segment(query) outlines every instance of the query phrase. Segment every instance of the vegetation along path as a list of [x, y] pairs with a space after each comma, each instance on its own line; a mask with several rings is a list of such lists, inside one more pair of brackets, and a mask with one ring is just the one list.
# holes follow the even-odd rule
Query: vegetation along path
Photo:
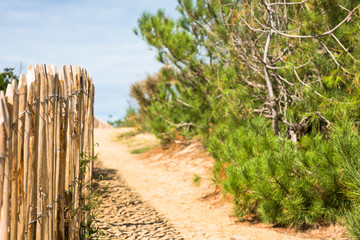
[[[224, 239], [241, 240], [255, 240], [259, 239], [280, 240], [311, 239], [337, 239], [336, 236], [316, 237], [293, 232], [289, 232], [285, 229], [275, 229], [268, 225], [262, 224], [239, 223], [236, 218], [232, 216], [231, 204], [224, 202], [219, 194], [215, 194], [214, 187], [209, 179], [212, 165], [210, 158], [204, 159], [197, 152], [195, 157], [193, 152], [197, 146], [190, 146], [173, 155], [161, 154], [151, 151], [140, 156], [131, 154], [129, 150], [129, 145], [134, 144], [135, 140], [126, 142], [120, 141], [116, 138], [125, 129], [107, 129], [96, 128], [95, 133], [95, 141], [100, 144], [96, 151], [100, 153], [99, 159], [95, 165], [95, 173], [104, 175], [104, 180], [99, 182], [101, 187], [108, 186], [106, 192], [102, 195], [103, 200], [96, 212], [98, 214], [96, 223], [100, 230], [106, 234], [100, 239], [195, 239], [204, 240], [209, 239], [220, 240]], [[205, 178], [200, 187], [193, 186], [192, 179], [194, 172]], [[149, 135], [143, 135], [140, 144], [149, 140]]]

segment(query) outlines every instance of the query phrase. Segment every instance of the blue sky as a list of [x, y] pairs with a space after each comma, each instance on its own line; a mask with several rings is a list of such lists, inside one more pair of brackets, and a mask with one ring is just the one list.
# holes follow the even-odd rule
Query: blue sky
[[168, 15], [175, 16], [177, 0], [55, 0], [0, 0], [0, 72], [6, 67], [14, 67], [19, 71], [21, 63], [23, 67], [21, 71], [26, 72], [28, 65], [44, 63], [60, 66], [70, 64], [87, 68], [95, 83], [96, 90], [95, 115], [105, 121], [111, 113], [114, 119], [124, 116], [129, 100], [129, 86], [134, 82], [156, 72], [162, 66], [155, 60], [155, 51], [151, 51], [149, 47], [138, 37], [133, 34], [133, 28], [136, 27], [138, 17], [146, 10], [154, 13], [160, 8], [164, 8]]

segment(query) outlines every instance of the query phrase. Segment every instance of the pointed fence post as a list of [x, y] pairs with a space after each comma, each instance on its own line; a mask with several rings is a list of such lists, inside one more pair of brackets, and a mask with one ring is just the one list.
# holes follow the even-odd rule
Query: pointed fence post
[[55, 92], [55, 97], [54, 106], [55, 110], [54, 121], [54, 176], [53, 181], [54, 197], [53, 222], [53, 238], [58, 240], [58, 221], [59, 217], [58, 212], [59, 200], [59, 196], [60, 162], [60, 155], [61, 151], [60, 146], [61, 122], [61, 114], [62, 116], [61, 107], [61, 103], [60, 90], [61, 86], [60, 85], [59, 76], [57, 71], [55, 71], [55, 75], [54, 77], [56, 85]]
[[11, 150], [10, 148], [11, 156], [11, 196], [10, 223], [10, 236], [11, 240], [17, 239], [18, 231], [18, 191], [17, 193], [18, 188], [18, 184], [17, 163], [18, 165], [17, 152], [18, 147], [17, 144], [17, 137], [18, 115], [18, 103], [19, 105], [18, 96], [18, 88], [16, 80], [12, 80], [12, 87], [7, 94], [8, 109], [11, 109], [10, 133], [11, 135]]
[[67, 130], [68, 116], [68, 103], [67, 105], [68, 100], [67, 95], [68, 97], [65, 77], [66, 75], [64, 66], [60, 71], [59, 80], [60, 78], [59, 97], [60, 100], [59, 105], [60, 113], [59, 136], [59, 141], [58, 145], [60, 152], [58, 166], [58, 198], [58, 231], [56, 239], [61, 240], [65, 240], [65, 177], [66, 177], [65, 173], [66, 165], [67, 135], [68, 129]]
[[27, 239], [29, 218], [29, 201], [30, 197], [28, 193], [28, 188], [33, 185], [28, 185], [29, 181], [30, 161], [30, 139], [31, 131], [32, 109], [31, 107], [33, 91], [32, 92], [33, 85], [32, 81], [29, 81], [29, 79], [32, 79], [28, 74], [26, 78], [27, 80], [27, 92], [25, 104], [24, 127], [24, 139], [23, 150], [24, 166], [23, 187], [24, 201], [23, 205], [24, 219], [24, 239]]
[[18, 240], [24, 239], [25, 225], [24, 219], [25, 213], [24, 202], [26, 201], [24, 191], [25, 171], [27, 172], [24, 167], [24, 138], [26, 107], [27, 89], [27, 85], [25, 75], [21, 74], [19, 81], [18, 91], [19, 95], [19, 111], [18, 115], [17, 138], [17, 158], [18, 162], [17, 167], [17, 171], [18, 177], [17, 175], [18, 189], [17, 188], [18, 196], [18, 210], [19, 214], [18, 231]]
[[26, 203], [24, 204], [25, 210], [25, 239], [33, 239], [33, 234], [35, 231], [35, 224], [36, 210], [35, 206], [36, 200], [36, 181], [35, 174], [37, 169], [35, 159], [35, 143], [34, 139], [35, 119], [35, 112], [34, 103], [35, 99], [34, 95], [35, 87], [35, 76], [34, 69], [30, 65], [27, 75], [28, 87], [27, 94], [27, 98], [26, 109], [27, 113], [25, 117], [25, 126], [24, 153], [24, 166], [27, 170], [27, 174], [24, 174], [27, 180], [24, 184], [26, 196]]
[[54, 231], [53, 219], [54, 217], [54, 180], [55, 167], [54, 140], [55, 101], [56, 100], [55, 95], [57, 85], [55, 77], [56, 67], [52, 65], [47, 65], [47, 94], [46, 101], [47, 109], [46, 107], [47, 125], [46, 129], [47, 131], [46, 135], [47, 141], [47, 169], [48, 189], [47, 214], [48, 217], [47, 222], [47, 239], [54, 239], [53, 233]]
[[79, 67], [75, 65], [74, 69], [75, 77], [75, 88], [74, 90], [76, 102], [75, 107], [75, 129], [76, 133], [75, 140], [74, 153], [75, 165], [74, 163], [75, 171], [75, 177], [74, 181], [75, 185], [74, 194], [74, 225], [75, 229], [74, 230], [74, 238], [76, 238], [76, 234], [78, 234], [80, 227], [81, 218], [80, 213], [80, 184], [81, 178], [80, 167], [81, 143], [81, 136], [82, 114], [82, 93], [83, 85], [81, 75], [81, 71]]
[[30, 133], [29, 152], [29, 185], [33, 186], [32, 188], [28, 188], [29, 202], [29, 210], [28, 235], [28, 239], [32, 240], [36, 238], [36, 234], [40, 226], [38, 226], [38, 212], [37, 201], [40, 194], [38, 178], [39, 158], [39, 135], [40, 113], [40, 77], [39, 68], [36, 64], [34, 68], [29, 68], [28, 75], [29, 76], [33, 77], [34, 81], [31, 85], [32, 85], [32, 89], [33, 95], [29, 103], [32, 110], [31, 129]]
[[47, 168], [46, 161], [46, 151], [47, 147], [46, 138], [46, 104], [45, 99], [47, 94], [46, 75], [46, 69], [44, 65], [40, 65], [39, 68], [40, 77], [39, 112], [39, 125], [38, 152], [38, 161], [37, 178], [38, 188], [37, 211], [37, 215], [38, 220], [36, 230], [36, 239], [45, 239], [47, 226], [46, 227], [47, 217], [46, 211], [48, 192], [48, 183], [46, 168]]
[[0, 137], [1, 135], [0, 146], [0, 157], [1, 155], [0, 163], [3, 169], [3, 173], [0, 177], [2, 180], [2, 185], [0, 211], [0, 239], [8, 240], [10, 236], [9, 227], [10, 229], [9, 214], [10, 189], [10, 177], [11, 179], [10, 173], [11, 167], [10, 156], [9, 152], [10, 148], [10, 116], [11, 112], [9, 113], [7, 106], [7, 102], [3, 91], [0, 91], [0, 116], [2, 116]]

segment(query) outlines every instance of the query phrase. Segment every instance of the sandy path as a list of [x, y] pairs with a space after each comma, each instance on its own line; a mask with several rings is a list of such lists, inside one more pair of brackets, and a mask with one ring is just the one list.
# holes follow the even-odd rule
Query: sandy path
[[[202, 240], [209, 239], [220, 240], [224, 239], [243, 240], [285, 240], [306, 239], [299, 236], [284, 234], [267, 227], [255, 227], [245, 223], [236, 223], [229, 213], [229, 206], [219, 207], [213, 207], [207, 202], [201, 201], [201, 191], [192, 184], [192, 175], [188, 175], [192, 170], [187, 171], [184, 167], [178, 168], [161, 167], [157, 164], [138, 159], [136, 156], [130, 154], [126, 146], [115, 139], [118, 130], [110, 129], [95, 129], [95, 140], [100, 146], [97, 150], [100, 154], [99, 159], [107, 169], [115, 169], [124, 178], [131, 188], [140, 194], [143, 199], [168, 219], [171, 223], [181, 234], [186, 239], [197, 239]], [[114, 222], [121, 221], [115, 217], [111, 215], [111, 211], [107, 211], [107, 218]]]
[[183, 239], [178, 231], [168, 223], [168, 220], [162, 216], [152, 207], [146, 202], [144, 202], [140, 195], [127, 185], [126, 181], [120, 177], [116, 170], [104, 167], [101, 163], [97, 162], [94, 169], [94, 177], [97, 178], [101, 175], [102, 179], [97, 187], [98, 190], [105, 191], [101, 194], [102, 200], [100, 207], [95, 210], [97, 215], [96, 220], [96, 225], [101, 231], [92, 238], [95, 239], [125, 239], [129, 240], [142, 239], [182, 240]]

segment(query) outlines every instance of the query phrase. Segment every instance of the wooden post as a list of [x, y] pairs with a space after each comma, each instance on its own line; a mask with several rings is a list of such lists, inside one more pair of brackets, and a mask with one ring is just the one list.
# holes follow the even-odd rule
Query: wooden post
[[18, 239], [20, 240], [24, 239], [25, 223], [25, 210], [24, 206], [25, 198], [26, 194], [24, 194], [24, 182], [25, 178], [24, 169], [24, 138], [25, 120], [26, 110], [27, 86], [26, 79], [24, 74], [20, 75], [18, 91], [19, 93], [19, 112], [18, 116], [17, 137], [17, 155], [18, 163], [17, 167], [18, 179], [17, 178], [18, 184], [18, 210], [19, 214], [18, 233]]
[[[32, 98], [33, 92], [32, 93], [33, 82], [32, 84], [33, 79], [29, 76], [27, 76], [27, 81], [28, 82], [27, 87], [27, 92], [25, 104], [24, 135], [24, 144], [23, 151], [24, 165], [23, 188], [24, 200], [23, 204], [24, 220], [24, 239], [27, 239], [28, 228], [29, 218], [29, 198], [30, 198], [27, 192], [28, 191], [29, 171], [30, 166], [29, 165], [29, 153], [31, 128], [32, 110], [31, 106], [32, 102]], [[31, 81], [28, 80], [29, 79], [31, 79]]]
[[52, 172], [51, 168], [52, 169], [48, 153], [50, 152], [49, 145], [50, 145], [49, 140], [50, 133], [49, 118], [49, 101], [48, 96], [49, 82], [48, 67], [43, 63], [40, 67], [40, 73], [42, 77], [43, 75], [45, 88], [44, 91], [44, 102], [42, 102], [44, 110], [44, 115], [43, 115], [45, 123], [45, 135], [43, 136], [44, 146], [44, 159], [42, 159], [43, 168], [42, 169], [42, 189], [43, 195], [42, 208], [42, 212], [44, 215], [43, 225], [44, 235], [44, 239], [51, 239], [49, 232], [49, 224], [50, 214], [49, 197], [50, 193], [49, 191], [50, 187], [51, 175], [49, 175], [49, 171]]
[[30, 66], [27, 75], [28, 81], [32, 81], [30, 85], [28, 100], [29, 108], [32, 114], [30, 126], [31, 126], [30, 134], [29, 147], [29, 164], [28, 181], [28, 185], [33, 187], [27, 189], [28, 201], [28, 210], [29, 214], [28, 229], [27, 239], [33, 240], [36, 236], [37, 218], [37, 202], [39, 194], [39, 184], [37, 175], [39, 162], [39, 154], [38, 150], [39, 146], [39, 135], [40, 113], [40, 98], [38, 98], [40, 95], [40, 75], [37, 64], [34, 68]]
[[72, 91], [76, 92], [75, 99], [76, 99], [75, 110], [75, 118], [76, 130], [75, 130], [77, 134], [75, 140], [74, 153], [75, 165], [74, 163], [75, 169], [75, 187], [74, 191], [75, 195], [74, 200], [74, 210], [75, 208], [74, 219], [75, 228], [74, 235], [74, 239], [78, 239], [78, 234], [80, 227], [80, 220], [81, 222], [80, 213], [80, 191], [79, 184], [81, 180], [80, 167], [81, 134], [82, 116], [82, 92], [81, 90], [83, 87], [80, 68], [77, 66], [74, 67], [75, 77], [75, 89]]
[[25, 117], [24, 150], [24, 168], [28, 170], [24, 175], [26, 179], [24, 183], [24, 192], [26, 195], [24, 206], [25, 212], [25, 239], [29, 239], [29, 232], [30, 228], [34, 229], [30, 232], [34, 232], [35, 227], [35, 223], [33, 220], [36, 216], [36, 210], [34, 202], [36, 202], [36, 192], [35, 175], [36, 169], [34, 161], [34, 137], [35, 117], [35, 113], [33, 103], [35, 99], [34, 98], [35, 76], [31, 66], [29, 67], [29, 71], [27, 75], [28, 84], [27, 99], [26, 109], [27, 113]]
[[53, 220], [53, 229], [54, 227], [53, 238], [58, 240], [58, 222], [59, 214], [58, 216], [59, 196], [59, 190], [60, 168], [60, 152], [61, 154], [60, 148], [61, 144], [60, 141], [60, 137], [62, 114], [61, 107], [62, 109], [62, 100], [60, 96], [60, 91], [61, 91], [60, 87], [59, 76], [56, 70], [54, 76], [56, 84], [55, 94], [56, 96], [55, 106], [54, 127], [54, 155], [55, 160], [54, 165], [54, 186], [53, 184], [54, 192], [54, 204], [53, 215], [54, 213]]
[[[1, 192], [0, 201], [0, 208], [1, 210], [2, 202], [2, 196], [4, 184], [5, 166], [5, 161], [7, 150], [7, 146], [6, 144], [7, 140], [6, 123], [5, 125], [6, 118], [5, 120], [6, 116], [5, 111], [8, 110], [1, 105], [2, 99], [3, 97], [4, 99], [4, 93], [2, 90], [0, 93], [0, 194]], [[0, 214], [0, 223], [2, 219], [4, 220], [4, 216], [2, 217]], [[0, 233], [1, 231], [1, 223], [0, 225]]]
[[38, 187], [37, 212], [38, 216], [38, 221], [36, 231], [36, 239], [45, 239], [46, 223], [47, 217], [46, 213], [47, 195], [48, 191], [47, 186], [47, 182], [48, 180], [46, 174], [46, 151], [47, 147], [46, 138], [46, 106], [45, 99], [47, 94], [46, 83], [46, 69], [44, 65], [40, 65], [39, 69], [40, 75], [40, 93], [39, 98], [40, 103], [39, 110], [39, 135], [38, 142], [38, 167], [37, 171]]
[[7, 240], [9, 239], [9, 229], [10, 225], [9, 218], [9, 207], [10, 185], [10, 171], [11, 167], [9, 151], [10, 133], [10, 118], [5, 97], [3, 91], [0, 91], [0, 117], [3, 117], [0, 121], [1, 125], [0, 126], [0, 137], [1, 135], [0, 144], [0, 154], [1, 158], [0, 161], [3, 169], [3, 173], [0, 177], [2, 180], [2, 185], [0, 211], [0, 239]]
[[47, 139], [47, 168], [48, 190], [47, 212], [48, 217], [47, 228], [48, 228], [47, 233], [47, 239], [54, 239], [53, 233], [54, 229], [53, 221], [54, 213], [53, 208], [54, 210], [54, 188], [53, 190], [54, 183], [55, 163], [54, 158], [55, 160], [54, 149], [54, 127], [55, 105], [55, 99], [56, 101], [55, 94], [57, 85], [55, 77], [56, 67], [52, 65], [47, 65], [47, 86], [48, 84], [46, 103], [47, 101], [47, 125], [46, 129], [47, 131], [46, 135]]
[[68, 93], [68, 104], [69, 102], [68, 108], [67, 141], [66, 160], [67, 160], [66, 164], [66, 168], [67, 179], [65, 187], [71, 195], [71, 206], [73, 207], [73, 211], [70, 211], [68, 218], [68, 234], [72, 240], [73, 236], [74, 238], [75, 230], [73, 218], [74, 212], [74, 194], [75, 172], [75, 167], [74, 163], [75, 159], [74, 150], [76, 131], [75, 125], [76, 125], [75, 111], [76, 107], [76, 95], [74, 91], [76, 87], [74, 80], [72, 65], [65, 66], [66, 72], [67, 87]]
[[56, 239], [61, 240], [65, 240], [65, 177], [66, 157], [67, 143], [66, 145], [67, 138], [67, 134], [68, 130], [67, 129], [68, 117], [67, 98], [68, 94], [67, 93], [66, 82], [65, 78], [66, 78], [65, 68], [63, 67], [61, 70], [59, 78], [60, 80], [59, 94], [60, 102], [60, 118], [59, 143], [60, 155], [57, 169], [59, 173], [58, 176], [58, 220], [58, 233]]
[[[90, 122], [91, 120], [90, 129], [91, 127], [90, 133], [91, 131], [90, 144], [92, 150], [91, 155], [93, 158], [94, 156], [94, 150], [95, 146], [94, 139], [94, 107], [95, 91], [95, 87], [93, 82], [91, 78], [90, 77], [91, 83], [91, 96], [91, 117]], [[93, 167], [93, 161], [90, 166], [90, 174], [92, 177]]]
[[67, 126], [68, 126], [67, 131], [67, 141], [66, 158], [66, 162], [65, 183], [65, 189], [68, 191], [72, 180], [72, 175], [73, 169], [70, 168], [74, 167], [72, 165], [72, 137], [74, 120], [73, 117], [74, 116], [73, 111], [73, 103], [72, 88], [73, 78], [72, 73], [71, 66], [67, 65], [69, 66], [64, 66], [65, 81], [66, 89], [67, 90], [65, 93], [67, 97], [68, 104], [68, 108], [67, 113], [68, 113]]
[[[85, 69], [83, 73], [85, 79], [84, 83], [86, 91], [84, 91], [84, 110], [85, 114], [84, 127], [83, 137], [84, 141], [84, 151], [86, 155], [91, 156], [90, 151], [90, 138], [89, 140], [90, 134], [90, 105], [91, 107], [90, 98], [90, 94], [91, 90], [90, 81], [88, 74], [88, 73]], [[86, 172], [84, 178], [84, 188], [85, 201], [85, 205], [88, 205], [88, 201], [87, 198], [90, 192], [90, 185], [91, 181], [90, 170], [90, 164], [92, 163], [88, 163], [86, 167]], [[87, 224], [89, 220], [89, 216], [88, 213], [85, 213], [85, 224]]]
[[[1, 104], [1, 96], [0, 99], [0, 193], [4, 192], [3, 191], [4, 178], [5, 170], [5, 158], [7, 150], [6, 148], [7, 136], [8, 135], [6, 131], [6, 125], [5, 123], [6, 119], [5, 111], [8, 109], [3, 108], [3, 106]], [[0, 195], [0, 208], [1, 210], [2, 202], [2, 198]], [[0, 95], [4, 97], [4, 92], [2, 91], [1, 90]], [[1, 214], [0, 216], [0, 223], [1, 221]]]
[[24, 147], [23, 151], [24, 163], [24, 177], [23, 192], [25, 196], [24, 201], [23, 207], [24, 215], [24, 235], [26, 240], [28, 236], [29, 217], [30, 201], [30, 195], [32, 195], [28, 193], [28, 187], [33, 188], [33, 185], [28, 185], [29, 181], [29, 172], [31, 171], [30, 158], [30, 141], [31, 131], [33, 131], [33, 125], [32, 121], [33, 117], [33, 106], [32, 108], [33, 100], [33, 91], [35, 78], [34, 73], [32, 70], [32, 66], [29, 67], [28, 73], [26, 77], [27, 83], [27, 89], [26, 104], [25, 102], [26, 107], [25, 111], [26, 111], [25, 117], [24, 136]]
[[11, 195], [10, 223], [10, 236], [11, 240], [17, 239], [18, 231], [18, 195], [17, 191], [18, 187], [18, 181], [17, 166], [18, 162], [17, 155], [17, 136], [18, 114], [18, 103], [19, 105], [18, 96], [18, 89], [16, 80], [12, 80], [12, 96], [10, 92], [7, 99], [8, 105], [8, 109], [12, 109], [11, 112], [11, 124], [10, 128], [11, 140]]

